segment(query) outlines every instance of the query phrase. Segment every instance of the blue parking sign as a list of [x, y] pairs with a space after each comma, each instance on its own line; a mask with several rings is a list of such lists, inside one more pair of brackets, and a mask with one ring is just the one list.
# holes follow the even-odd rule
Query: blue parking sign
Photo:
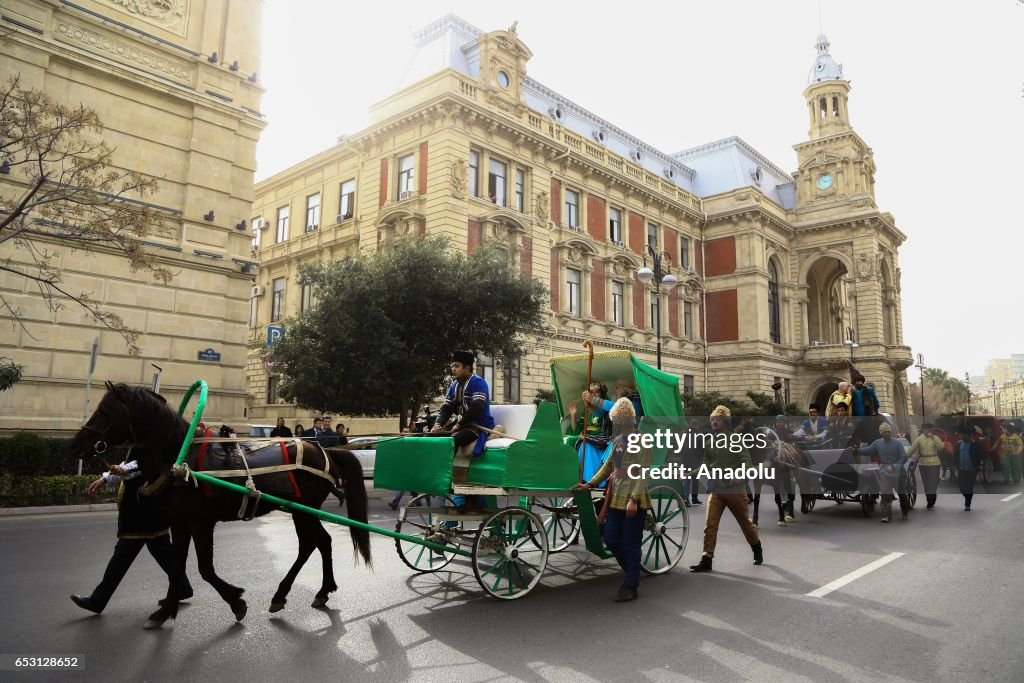
[[277, 326], [267, 326], [267, 343], [268, 347], [273, 347], [275, 343], [283, 337], [283, 327]]

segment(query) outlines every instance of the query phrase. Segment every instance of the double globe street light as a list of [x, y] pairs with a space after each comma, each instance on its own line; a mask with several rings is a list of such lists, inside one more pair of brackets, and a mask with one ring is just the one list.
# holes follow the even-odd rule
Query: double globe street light
[[655, 286], [654, 295], [657, 302], [657, 314], [655, 318], [655, 326], [657, 341], [657, 369], [662, 369], [661, 336], [661, 302], [660, 297], [663, 289], [667, 295], [673, 290], [679, 281], [670, 271], [671, 256], [666, 252], [657, 253], [649, 243], [646, 247], [646, 252], [650, 254], [653, 262], [653, 270], [647, 266], [646, 255], [644, 257], [644, 265], [636, 272], [636, 277], [643, 285], [648, 286], [653, 282]]

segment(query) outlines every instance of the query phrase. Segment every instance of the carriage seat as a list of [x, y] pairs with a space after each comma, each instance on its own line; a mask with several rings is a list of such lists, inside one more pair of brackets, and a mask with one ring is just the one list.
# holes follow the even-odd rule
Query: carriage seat
[[493, 448], [505, 448], [515, 441], [526, 439], [537, 412], [537, 407], [534, 403], [524, 405], [491, 405], [491, 414], [495, 422], [495, 430], [507, 435], [513, 438], [493, 437], [488, 439], [487, 446]]

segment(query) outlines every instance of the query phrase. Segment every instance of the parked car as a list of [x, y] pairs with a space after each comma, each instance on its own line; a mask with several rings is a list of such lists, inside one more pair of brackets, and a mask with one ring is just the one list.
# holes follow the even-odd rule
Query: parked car
[[250, 431], [249, 436], [253, 438], [270, 438], [270, 432], [276, 427], [273, 425], [252, 425]]
[[[359, 460], [362, 465], [364, 478], [373, 478], [374, 474], [375, 454], [376, 456], [375, 443], [383, 438], [393, 438], [393, 436], [365, 435], [361, 436], [348, 437], [348, 444], [344, 447], [350, 450]], [[368, 444], [369, 448], [361, 448], [359, 444]]]

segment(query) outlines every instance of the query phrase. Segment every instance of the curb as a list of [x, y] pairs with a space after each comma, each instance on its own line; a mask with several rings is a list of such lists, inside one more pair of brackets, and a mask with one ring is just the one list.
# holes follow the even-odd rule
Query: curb
[[68, 505], [58, 506], [19, 507], [15, 508], [0, 508], [0, 517], [42, 514], [67, 513], [99, 512], [116, 511], [117, 507], [116, 503], [104, 503], [102, 504]]
[[[10, 508], [0, 508], [0, 517], [69, 513], [105, 512], [118, 510], [116, 503], [103, 503], [97, 504], [50, 506], [22, 507]], [[391, 500], [393, 496], [393, 491], [373, 489], [372, 485], [367, 487], [367, 495], [369, 500]]]

